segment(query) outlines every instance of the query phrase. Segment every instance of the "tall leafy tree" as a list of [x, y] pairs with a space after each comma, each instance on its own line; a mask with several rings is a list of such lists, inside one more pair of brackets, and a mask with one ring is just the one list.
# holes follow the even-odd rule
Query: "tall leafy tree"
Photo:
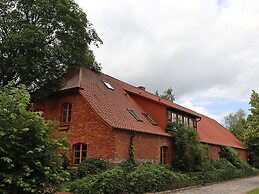
[[171, 87], [170, 87], [164, 91], [160, 96], [157, 90], [155, 93], [155, 95], [159, 96], [163, 99], [173, 102], [175, 101], [175, 96]]
[[246, 144], [250, 150], [250, 163], [256, 167], [259, 168], [259, 94], [254, 91], [253, 90], [251, 95], [250, 102], [250, 107], [251, 105], [250, 112], [251, 112], [248, 116], [245, 128], [244, 136], [244, 140]]
[[20, 85], [15, 87], [9, 84], [3, 87], [0, 87], [0, 193], [9, 194], [14, 194], [45, 193], [49, 192], [66, 177], [67, 173], [62, 167], [63, 162], [62, 157], [59, 153], [62, 153], [62, 149], [65, 148], [62, 139], [58, 138], [53, 138], [49, 137], [58, 134], [52, 134], [56, 126], [52, 123], [45, 123], [45, 122], [38, 112], [31, 112], [27, 110], [30, 101], [28, 92], [25, 87]]
[[224, 117], [224, 123], [226, 127], [230, 131], [240, 139], [242, 140], [243, 138], [244, 127], [246, 120], [246, 115], [244, 110], [240, 109], [235, 113], [231, 113], [228, 115]]
[[25, 84], [30, 91], [41, 89], [43, 95], [47, 92], [54, 90], [58, 87], [64, 74], [71, 69], [77, 68], [82, 65], [93, 68], [97, 71], [100, 71], [100, 67], [96, 62], [92, 50], [88, 47], [92, 44], [97, 46], [102, 42], [92, 25], [87, 19], [86, 15], [73, 0], [0, 0], [0, 59], [1, 63], [0, 68], [0, 85], [5, 85], [13, 79], [15, 84]]

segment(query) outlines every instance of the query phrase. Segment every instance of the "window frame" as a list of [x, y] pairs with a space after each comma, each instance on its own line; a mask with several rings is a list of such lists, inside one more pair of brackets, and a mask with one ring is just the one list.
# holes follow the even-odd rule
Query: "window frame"
[[[70, 124], [72, 120], [72, 103], [68, 102], [64, 103], [61, 106], [61, 115], [60, 122], [63, 124]], [[64, 117], [65, 118], [65, 122], [64, 119]], [[65, 111], [66, 108], [66, 113]], [[64, 116], [65, 114], [65, 117]]]
[[163, 145], [163, 146], [160, 147], [160, 164], [164, 164], [164, 165], [168, 164], [169, 160], [168, 162], [168, 155], [169, 157], [168, 152], [169, 154], [168, 150], [169, 150], [168, 146]]
[[[78, 165], [87, 158], [87, 146], [88, 148], [87, 144], [83, 143], [77, 143], [73, 145], [73, 153], [72, 164], [74, 165]], [[78, 146], [79, 144], [79, 150], [76, 150], [76, 146]], [[79, 157], [75, 155], [77, 154], [75, 153], [79, 153]], [[83, 146], [85, 146], [85, 149], [83, 149]], [[79, 160], [79, 162], [76, 162], [76, 160]], [[83, 156], [83, 154], [84, 152], [85, 153], [84, 155], [86, 156]]]
[[143, 122], [143, 121], [136, 112], [132, 109], [129, 108], [127, 109], [130, 114], [139, 122]]
[[157, 123], [146, 113], [142, 113], [142, 114], [146, 119], [147, 120], [152, 124], [152, 125], [157, 126]]
[[110, 90], [111, 90], [115, 91], [114, 87], [107, 81], [103, 80], [102, 81], [106, 87]]
[[[176, 113], [178, 112], [173, 112], [172, 110], [168, 110], [167, 117], [168, 121], [171, 122], [178, 122], [190, 127], [195, 128], [197, 128], [197, 123], [195, 118], [188, 116], [186, 116], [182, 114]], [[189, 124], [192, 123], [192, 126]], [[192, 122], [189, 121], [192, 120]]]

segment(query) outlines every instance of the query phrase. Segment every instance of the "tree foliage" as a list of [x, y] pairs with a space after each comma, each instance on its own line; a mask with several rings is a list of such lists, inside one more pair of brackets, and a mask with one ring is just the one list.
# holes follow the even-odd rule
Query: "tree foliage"
[[0, 193], [13, 194], [44, 193], [60, 182], [64, 180], [66, 173], [62, 168], [62, 156], [57, 152], [64, 148], [63, 140], [55, 138], [50, 138], [51, 132], [55, 129], [56, 125], [52, 123], [46, 124], [38, 112], [31, 112], [27, 111], [30, 98], [25, 86], [14, 87], [9, 84], [0, 88], [0, 164], [1, 168], [0, 173]]
[[244, 110], [240, 109], [235, 113], [231, 113], [228, 115], [224, 117], [224, 123], [226, 127], [230, 131], [240, 139], [242, 140], [243, 139], [243, 135], [244, 127], [246, 120], [246, 115]]
[[252, 112], [248, 115], [247, 120], [245, 127], [244, 136], [244, 140], [246, 144], [250, 150], [250, 163], [256, 167], [259, 168], [259, 95], [254, 90], [251, 95], [250, 102], [250, 107], [251, 105], [250, 112]]
[[155, 95], [159, 96], [163, 99], [173, 102], [175, 101], [175, 97], [173, 91], [171, 87], [170, 87], [164, 91], [160, 96], [157, 90], [155, 93]]
[[5, 85], [13, 79], [15, 84], [25, 84], [30, 91], [34, 91], [40, 88], [43, 94], [56, 89], [59, 85], [61, 80], [65, 73], [71, 69], [77, 68], [82, 65], [95, 68], [98, 72], [101, 68], [95, 61], [95, 57], [89, 47], [91, 44], [98, 45], [101, 41], [92, 25], [87, 19], [86, 15], [73, 0], [0, 0], [0, 59], [1, 63], [0, 70], [0, 85]]
[[186, 171], [195, 171], [200, 170], [203, 164], [207, 159], [207, 152], [205, 147], [200, 144], [199, 140], [199, 136], [196, 130], [179, 122], [168, 122], [166, 127], [166, 131], [170, 133], [174, 138], [175, 153], [174, 155], [173, 162], [172, 166], [177, 169], [179, 170]]

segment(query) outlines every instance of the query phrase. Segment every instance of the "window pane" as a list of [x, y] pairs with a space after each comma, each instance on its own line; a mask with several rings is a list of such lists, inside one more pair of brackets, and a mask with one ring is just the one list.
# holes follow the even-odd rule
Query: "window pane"
[[166, 164], [167, 162], [167, 152], [168, 148], [166, 146], [162, 146], [160, 149], [160, 163], [162, 164]]
[[64, 104], [62, 107], [62, 122], [66, 123], [71, 121], [72, 108], [72, 104], [68, 103], [70, 104]]
[[68, 122], [72, 121], [71, 120], [72, 106], [73, 105], [69, 104], [68, 115]]
[[171, 111], [168, 111], [168, 121], [172, 121], [172, 115]]
[[172, 121], [175, 122], [177, 121], [177, 115], [174, 113], [172, 113]]
[[75, 157], [80, 157], [80, 152], [75, 152]]
[[184, 117], [184, 124], [187, 125], [188, 125], [188, 118], [186, 117]]
[[128, 109], [129, 113], [138, 121], [143, 122], [141, 118], [136, 114], [134, 110], [130, 109]]
[[86, 151], [83, 151], [82, 154], [82, 158], [85, 158], [86, 156]]
[[75, 151], [80, 151], [80, 144], [77, 144], [73, 147], [75, 147]]
[[82, 144], [82, 150], [86, 150], [86, 144]]
[[189, 125], [190, 127], [194, 127], [193, 124], [193, 119], [189, 119]]

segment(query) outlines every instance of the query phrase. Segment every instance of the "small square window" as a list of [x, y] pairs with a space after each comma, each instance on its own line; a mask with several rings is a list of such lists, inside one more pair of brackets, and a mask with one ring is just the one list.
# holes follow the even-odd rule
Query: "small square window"
[[143, 120], [136, 114], [134, 110], [130, 109], [127, 109], [132, 116], [138, 121], [143, 122]]

